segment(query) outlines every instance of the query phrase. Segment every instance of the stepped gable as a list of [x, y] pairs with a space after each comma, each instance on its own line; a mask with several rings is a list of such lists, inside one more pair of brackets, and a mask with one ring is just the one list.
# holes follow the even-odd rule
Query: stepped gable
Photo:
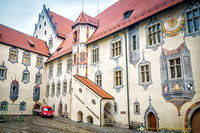
[[68, 19], [55, 13], [51, 11], [49, 11], [49, 15], [50, 19], [52, 14], [53, 16], [53, 24], [55, 28], [55, 23], [57, 23], [57, 32], [58, 36], [63, 37], [61, 38], [66, 38], [66, 35], [70, 32], [72, 31], [72, 26], [74, 23], [74, 21]]
[[71, 31], [67, 36], [66, 38], [57, 49], [53, 54], [46, 62], [47, 63], [56, 59], [69, 53], [72, 52], [73, 40], [73, 34]]
[[[99, 19], [99, 26], [95, 33], [94, 33], [88, 41], [87, 44], [91, 43], [97, 40], [107, 36], [110, 34], [120, 30], [126, 27], [138, 22], [163, 10], [170, 7], [183, 1], [184, 0], [141, 0], [143, 1], [135, 0], [120, 0], [105, 10], [95, 17], [98, 21]], [[132, 11], [131, 15], [126, 19], [124, 19], [124, 14], [128, 12], [128, 11]]]
[[81, 12], [79, 16], [76, 20], [76, 21], [73, 26], [73, 27], [77, 25], [78, 24], [89, 24], [93, 26], [98, 27], [98, 20], [92, 17], [87, 15], [83, 12]]
[[79, 81], [85, 85], [98, 95], [103, 98], [106, 99], [114, 99], [112, 96], [98, 86], [87, 78], [79, 75], [74, 75], [75, 78], [79, 80]]
[[1, 24], [0, 25], [0, 43], [1, 43], [19, 48], [30, 51], [36, 53], [46, 56], [49, 56], [49, 51], [46, 45], [45, 41], [39, 39], [28, 35], [13, 29], [8, 27]]

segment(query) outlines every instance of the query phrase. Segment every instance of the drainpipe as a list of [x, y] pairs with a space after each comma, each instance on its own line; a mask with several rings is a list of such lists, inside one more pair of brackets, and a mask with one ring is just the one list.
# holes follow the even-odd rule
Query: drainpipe
[[125, 36], [125, 51], [126, 57], [125, 55], [126, 59], [126, 78], [127, 92], [127, 99], [128, 111], [127, 109], [128, 113], [128, 124], [129, 128], [131, 128], [130, 125], [130, 117], [129, 104], [129, 84], [128, 80], [129, 82], [128, 77], [128, 64], [127, 51], [127, 36], [125, 32], [124, 33], [124, 29], [123, 28], [123, 32]]
[[102, 126], [101, 121], [102, 121], [101, 118], [101, 105], [103, 98], [101, 98], [100, 103], [100, 126]]

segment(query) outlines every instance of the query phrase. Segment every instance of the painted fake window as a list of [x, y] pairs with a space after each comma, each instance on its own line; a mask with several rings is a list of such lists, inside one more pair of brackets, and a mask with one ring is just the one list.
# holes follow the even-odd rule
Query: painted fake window
[[162, 39], [161, 26], [161, 24], [160, 23], [156, 23], [156, 24], [151, 25], [147, 27], [147, 32], [148, 46], [156, 45], [157, 44], [161, 43]]
[[175, 58], [173, 59], [169, 59], [169, 73], [170, 79], [181, 78], [182, 77], [181, 66], [181, 62], [180, 58]]
[[111, 44], [112, 50], [112, 57], [115, 57], [121, 55], [121, 40], [114, 42]]

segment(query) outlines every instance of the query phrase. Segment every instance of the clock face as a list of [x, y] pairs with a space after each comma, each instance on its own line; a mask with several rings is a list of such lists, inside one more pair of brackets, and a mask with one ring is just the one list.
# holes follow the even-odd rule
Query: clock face
[[184, 17], [182, 15], [176, 14], [175, 15], [169, 16], [165, 19], [163, 23], [162, 28], [165, 34], [169, 35], [174, 34], [175, 34], [183, 27], [184, 21]]

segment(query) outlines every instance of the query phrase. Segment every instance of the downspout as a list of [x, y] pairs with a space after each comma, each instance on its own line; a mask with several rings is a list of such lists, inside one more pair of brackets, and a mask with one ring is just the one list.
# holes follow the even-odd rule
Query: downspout
[[123, 28], [123, 32], [125, 36], [125, 51], [126, 57], [125, 55], [126, 59], [126, 78], [127, 92], [127, 99], [128, 111], [127, 109], [128, 115], [128, 124], [129, 128], [131, 128], [130, 125], [130, 117], [129, 104], [129, 85], [128, 80], [129, 82], [128, 77], [128, 64], [127, 51], [127, 36], [125, 32], [124, 33], [124, 29]]
[[102, 126], [101, 121], [102, 121], [101, 118], [101, 103], [103, 99], [104, 98], [101, 98], [100, 103], [100, 126]]

